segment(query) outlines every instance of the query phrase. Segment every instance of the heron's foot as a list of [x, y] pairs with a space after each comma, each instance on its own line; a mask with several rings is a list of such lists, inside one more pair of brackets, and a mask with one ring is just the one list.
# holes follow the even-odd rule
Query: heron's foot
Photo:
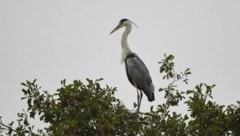
[[139, 112], [139, 107], [137, 110], [136, 108], [135, 114], [139, 114], [140, 110]]
[[148, 121], [145, 119], [140, 117], [139, 114], [140, 113], [135, 112], [130, 114], [131, 118], [130, 122], [135, 123], [140, 123], [144, 125], [149, 125], [150, 124], [149, 121]]
[[139, 119], [139, 114], [135, 112], [134, 113], [130, 113], [132, 114], [130, 115], [132, 120], [134, 121], [138, 121]]

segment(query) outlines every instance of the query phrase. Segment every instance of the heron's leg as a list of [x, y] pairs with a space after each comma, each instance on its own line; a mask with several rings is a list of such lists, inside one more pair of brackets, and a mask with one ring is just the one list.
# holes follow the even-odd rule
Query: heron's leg
[[140, 91], [140, 95], [139, 106], [139, 111], [140, 109], [141, 103], [143, 94], [141, 90]]
[[140, 91], [140, 96], [138, 92], [138, 101], [137, 114], [139, 113], [142, 99], [143, 94], [141, 90], [137, 90]]
[[[137, 107], [138, 105], [136, 113], [139, 114], [141, 103], [143, 94], [141, 90], [138, 90], [137, 89], [138, 95], [138, 103]], [[139, 96], [139, 91], [140, 91], [140, 95]]]
[[137, 108], [136, 113], [138, 114], [139, 113], [140, 105], [140, 99], [139, 90], [137, 89], [136, 88], [137, 92]]

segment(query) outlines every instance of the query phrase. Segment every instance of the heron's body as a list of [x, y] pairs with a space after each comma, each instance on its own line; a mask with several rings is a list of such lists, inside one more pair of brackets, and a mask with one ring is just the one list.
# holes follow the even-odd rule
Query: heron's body
[[[133, 22], [127, 19], [122, 19], [118, 25], [110, 34], [123, 27], [125, 27], [125, 31], [123, 33], [121, 42], [122, 48], [122, 57], [121, 62], [125, 62], [125, 66], [128, 79], [133, 86], [137, 88], [138, 96], [138, 107], [137, 112], [139, 112], [142, 96], [142, 90], [147, 97], [149, 101], [154, 101], [154, 86], [153, 86], [151, 77], [147, 68], [143, 61], [140, 59], [136, 53], [132, 52], [128, 45], [127, 40], [128, 36], [131, 31]], [[140, 97], [139, 94], [138, 89], [139, 91], [140, 89]]]
[[142, 90], [147, 97], [149, 101], [154, 101], [154, 87], [152, 83], [152, 81], [147, 68], [142, 60], [134, 53], [129, 53], [126, 58], [125, 61], [125, 66], [128, 79], [132, 85], [139, 89], [140, 90]]

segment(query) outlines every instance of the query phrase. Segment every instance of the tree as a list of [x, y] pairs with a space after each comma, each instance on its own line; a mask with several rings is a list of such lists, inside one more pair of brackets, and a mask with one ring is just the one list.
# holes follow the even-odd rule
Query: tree
[[[48, 91], [44, 91], [37, 85], [36, 80], [21, 83], [23, 95], [22, 100], [26, 100], [28, 108], [22, 112], [19, 112], [17, 122], [5, 123], [0, 119], [0, 130], [7, 135], [18, 135], [23, 136], [27, 135], [36, 136], [52, 135], [56, 136], [73, 135], [94, 135], [98, 136], [113, 135], [149, 135], [190, 136], [211, 136], [232, 135], [236, 136], [240, 135], [240, 103], [238, 100], [237, 104], [228, 106], [220, 105], [213, 101], [212, 92], [215, 85], [209, 85], [205, 83], [199, 83], [194, 89], [179, 90], [176, 82], [188, 83], [188, 77], [191, 73], [189, 68], [182, 72], [176, 73], [174, 69], [174, 55], [164, 55], [164, 59], [160, 62], [160, 72], [163, 76], [163, 80], [167, 80], [169, 83], [167, 87], [159, 89], [160, 95], [164, 94], [165, 102], [149, 109], [149, 112], [144, 112], [137, 114], [129, 110], [123, 105], [119, 99], [114, 96], [116, 89], [108, 86], [102, 87], [100, 83], [102, 79], [93, 80], [87, 79], [85, 83], [77, 79], [70, 84], [66, 84], [66, 80], [61, 80], [61, 86], [54, 94], [50, 94]], [[188, 114], [178, 113], [170, 109], [171, 107], [178, 106], [180, 102], [188, 106]], [[38, 119], [42, 122], [49, 124], [45, 129], [34, 129], [35, 126], [30, 123], [30, 119]]]

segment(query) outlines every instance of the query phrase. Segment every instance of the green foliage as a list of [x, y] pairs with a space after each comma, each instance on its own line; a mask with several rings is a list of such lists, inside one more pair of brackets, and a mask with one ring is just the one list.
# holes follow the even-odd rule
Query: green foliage
[[[22, 100], [25, 100], [27, 104], [27, 109], [17, 114], [18, 118], [16, 122], [4, 123], [0, 116], [0, 131], [7, 135], [16, 136], [38, 136], [51, 135], [55, 136], [76, 135], [94, 135], [98, 136], [115, 135], [128, 135], [132, 136], [139, 135], [155, 135], [159, 136], [163, 135], [176, 136], [211, 136], [232, 135], [236, 136], [240, 135], [240, 102], [238, 101], [236, 105], [220, 105], [213, 101], [212, 91], [215, 85], [210, 85], [203, 83], [198, 84], [194, 89], [179, 90], [176, 83], [181, 81], [184, 85], [188, 85], [188, 76], [192, 73], [188, 67], [184, 72], [177, 73], [174, 69], [174, 55], [165, 55], [160, 63], [160, 72], [163, 76], [163, 80], [166, 80], [170, 83], [165, 87], [159, 89], [160, 93], [156, 92], [156, 95], [164, 95], [165, 102], [154, 107], [150, 107], [149, 112], [140, 112], [139, 115], [130, 111], [123, 105], [119, 99], [114, 96], [116, 89], [108, 86], [102, 87], [100, 83], [102, 79], [92, 80], [88, 79], [84, 82], [76, 80], [69, 84], [64, 80], [61, 81], [61, 87], [57, 89], [55, 93], [51, 95], [48, 91], [44, 91], [37, 85], [36, 80], [21, 83], [23, 95]], [[173, 111], [172, 108], [178, 106], [180, 102], [188, 107], [188, 113], [184, 114]], [[32, 119], [36, 119], [47, 124], [45, 129], [36, 128], [30, 123]]]

